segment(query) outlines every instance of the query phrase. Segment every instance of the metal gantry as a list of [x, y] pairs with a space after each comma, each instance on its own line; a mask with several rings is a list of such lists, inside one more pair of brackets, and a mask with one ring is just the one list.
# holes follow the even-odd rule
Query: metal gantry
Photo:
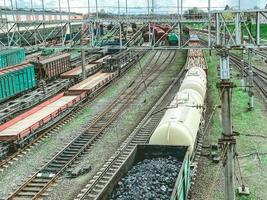
[[[171, 14], [157, 14], [154, 0], [147, 0], [147, 6], [144, 12], [138, 15], [134, 15], [129, 12], [128, 0], [125, 1], [125, 14], [121, 6], [121, 1], [117, 0], [117, 13], [107, 14], [103, 15], [99, 10], [99, 4], [98, 0], [92, 1], [87, 0], [87, 13], [85, 14], [71, 12], [70, 0], [67, 0], [67, 11], [63, 11], [61, 0], [58, 0], [58, 11], [45, 11], [44, 0], [41, 1], [42, 7], [40, 10], [35, 10], [33, 4], [33, 0], [30, 1], [30, 10], [24, 11], [18, 9], [16, 0], [13, 6], [13, 0], [4, 0], [4, 5], [6, 8], [6, 1], [10, 1], [10, 9], [2, 9], [0, 13], [0, 46], [10, 47], [19, 46], [25, 46], [30, 49], [42, 48], [47, 47], [63, 49], [77, 49], [81, 50], [81, 57], [83, 61], [83, 70], [85, 66], [84, 56], [85, 50], [99, 50], [107, 48], [101, 46], [99, 39], [99, 28], [101, 24], [113, 24], [115, 27], [108, 31], [107, 34], [117, 34], [120, 42], [117, 48], [120, 50], [127, 49], [189, 49], [188, 42], [188, 33], [183, 31], [184, 27], [192, 25], [201, 25], [201, 29], [195, 30], [206, 36], [206, 41], [200, 46], [195, 48], [207, 50], [220, 50], [221, 54], [220, 61], [220, 82], [218, 85], [221, 91], [221, 98], [223, 137], [221, 141], [224, 146], [226, 151], [225, 168], [225, 199], [235, 199], [234, 179], [235, 136], [232, 129], [232, 113], [231, 108], [233, 83], [231, 82], [228, 51], [232, 50], [241, 50], [252, 49], [267, 48], [267, 41], [262, 38], [261, 24], [267, 23], [267, 10], [241, 10], [240, 0], [238, 0], [238, 10], [223, 10], [215, 11], [211, 9], [211, 0], [208, 0], [208, 4], [206, 9], [206, 13], [197, 19], [185, 14], [184, 4], [183, 0], [177, 0], [176, 10]], [[122, 25], [130, 26], [133, 22], [141, 27], [148, 27], [149, 33], [149, 43], [145, 46], [141, 46], [127, 43], [124, 46], [122, 42], [123, 38]], [[161, 24], [170, 24], [173, 31], [177, 33], [179, 38], [178, 45], [170, 47], [159, 41], [155, 41], [155, 31], [153, 27], [151, 31], [151, 25], [156, 23]], [[81, 39], [86, 37], [90, 39], [90, 45], [82, 46], [78, 40], [72, 40], [79, 35]], [[253, 107], [252, 79], [250, 79], [250, 107]], [[23, 13], [30, 18], [24, 20], [18, 17]], [[56, 46], [52, 44], [53, 38], [59, 39]], [[96, 7], [91, 6], [93, 1]], [[49, 16], [58, 16], [53, 19]], [[70, 41], [66, 43], [67, 38]]]
[[[70, 2], [67, 0], [67, 9], [63, 13], [61, 0], [58, 0], [58, 11], [45, 11], [44, 0], [42, 0], [42, 8], [38, 10], [34, 9], [32, 0], [30, 6], [31, 10], [18, 10], [16, 3], [11, 5], [10, 10], [6, 9], [1, 9], [0, 32], [0, 43], [8, 47], [17, 46], [26, 46], [29, 48], [42, 48], [51, 46], [54, 37], [58, 48], [76, 47], [72, 40], [70, 45], [66, 45], [66, 37], [71, 39], [80, 34], [84, 34], [91, 35], [91, 40], [96, 40], [93, 29], [98, 24], [114, 24], [120, 26], [120, 24], [151, 24], [155, 23], [164, 24], [175, 24], [174, 29], [178, 31], [179, 39], [179, 45], [171, 47], [177, 49], [188, 49], [187, 45], [188, 41], [182, 41], [186, 36], [182, 30], [185, 26], [194, 24], [202, 26], [208, 37], [207, 44], [203, 44], [200, 48], [205, 49], [213, 49], [225, 47], [229, 49], [260, 48], [267, 48], [267, 42], [261, 38], [261, 24], [267, 22], [267, 10], [231, 10], [215, 11], [211, 10], [211, 0], [208, 1], [207, 12], [198, 18], [194, 18], [189, 15], [185, 15], [182, 0], [177, 0], [177, 10], [170, 14], [156, 14], [155, 1], [148, 1], [147, 12], [139, 15], [133, 15], [127, 12], [129, 8], [126, 0], [125, 12], [122, 12], [120, 0], [118, 0], [118, 12], [114, 14], [104, 14], [99, 12], [98, 5], [98, 0], [95, 1], [95, 13], [89, 13], [93, 10], [90, 4], [90, 0], [88, 0], [88, 5], [87, 14], [84, 14], [71, 12]], [[161, 44], [156, 46], [151, 42], [147, 47], [154, 49], [155, 47], [164, 49], [168, 46]], [[28, 19], [21, 19], [19, 16], [24, 13]], [[130, 46], [134, 48], [140, 49], [140, 46]], [[85, 32], [84, 28], [85, 26], [90, 27]], [[85, 48], [94, 48], [94, 46], [88, 46]], [[121, 39], [122, 33], [117, 36]], [[51, 19], [53, 15], [55, 18]]]

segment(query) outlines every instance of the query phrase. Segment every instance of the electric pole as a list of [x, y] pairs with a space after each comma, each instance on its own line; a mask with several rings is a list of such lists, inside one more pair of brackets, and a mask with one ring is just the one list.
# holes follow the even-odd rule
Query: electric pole
[[229, 58], [228, 51], [224, 49], [222, 52], [220, 59], [220, 77], [221, 81], [217, 84], [221, 91], [221, 113], [223, 133], [222, 137], [219, 141], [220, 144], [222, 144], [225, 157], [224, 163], [225, 185], [225, 200], [235, 200], [235, 186], [234, 182], [235, 170], [235, 145], [236, 141], [235, 139], [235, 135], [233, 135], [232, 124], [232, 111], [231, 107], [232, 99], [232, 90], [234, 86], [233, 81], [232, 83], [230, 79], [230, 75]]
[[253, 109], [254, 105], [254, 94], [252, 89], [253, 87], [253, 73], [251, 61], [251, 51], [249, 48], [248, 53], [248, 63], [249, 67], [248, 65], [249, 82], [249, 88], [248, 93], [249, 97], [248, 108], [250, 112]]
[[82, 80], [85, 80], [86, 78], [86, 72], [85, 65], [86, 67], [85, 58], [85, 51], [83, 47], [81, 50], [81, 59], [82, 63], [81, 61], [82, 67]]

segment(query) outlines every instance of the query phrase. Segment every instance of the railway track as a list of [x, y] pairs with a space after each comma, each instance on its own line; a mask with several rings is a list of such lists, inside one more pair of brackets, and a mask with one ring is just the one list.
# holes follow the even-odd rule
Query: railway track
[[112, 124], [115, 120], [130, 104], [136, 98], [143, 92], [145, 88], [151, 84], [172, 61], [175, 56], [175, 52], [169, 51], [168, 53], [158, 52], [153, 58], [149, 65], [143, 70], [142, 75], [137, 76], [135, 80], [127, 87], [120, 94], [100, 115], [96, 117], [90, 125], [83, 130], [79, 136], [78, 136], [56, 155], [29, 179], [14, 192], [8, 199], [35, 199], [41, 196], [51, 185], [76, 159], [80, 157], [94, 145], [104, 134], [107, 127]]
[[[253, 81], [259, 91], [265, 100], [267, 100], [267, 73], [253, 66]], [[230, 61], [234, 64], [236, 65], [239, 70], [242, 70], [242, 64], [241, 60], [238, 56], [231, 54], [230, 55]], [[244, 70], [246, 76], [249, 76], [249, 74], [248, 70]], [[249, 66], [247, 62], [244, 63], [245, 68], [248, 68]]]
[[[4, 123], [15, 117], [22, 112], [44, 101], [63, 90], [69, 87], [74, 84], [75, 84], [75, 82], [64, 79], [59, 79], [61, 80], [51, 81], [45, 86], [47, 91], [45, 95], [40, 86], [32, 91], [26, 93], [14, 99], [14, 98], [3, 103], [0, 107], [0, 124]], [[100, 54], [91, 55], [87, 54], [86, 61], [86, 63], [88, 63], [99, 58]], [[75, 58], [70, 62], [72, 66], [77, 66], [81, 64], [81, 56], [79, 56]]]
[[[65, 124], [72, 120], [82, 112], [84, 108], [90, 106], [90, 105], [98, 95], [102, 93], [105, 89], [111, 86], [113, 84], [109, 84], [108, 86], [101, 89], [92, 95], [91, 95], [78, 105], [74, 108], [70, 114], [64, 117], [58, 122], [53, 125], [47, 129], [39, 132], [41, 132], [41, 133], [27, 145], [10, 155], [6, 158], [0, 161], [0, 172], [2, 172], [16, 161], [25, 155], [34, 145], [38, 143], [42, 140], [48, 137], [58, 130]], [[124, 76], [120, 76], [112, 83], [115, 83], [117, 79], [118, 80]], [[5, 146], [0, 146], [0, 150], [5, 148]], [[123, 74], [127, 73], [127, 72], [130, 68], [127, 69], [127, 70], [123, 72]], [[154, 54], [152, 57], [156, 56]]]
[[104, 165], [96, 174], [77, 197], [76, 200], [87, 199], [87, 200], [96, 199], [103, 199], [105, 196], [105, 192], [107, 185], [111, 184], [115, 174], [123, 164], [129, 157], [137, 145], [147, 143], [150, 137], [159, 123], [164, 113], [165, 108], [168, 106], [173, 97], [179, 89], [180, 81], [184, 74], [184, 70], [182, 70], [163, 95], [155, 105], [148, 113], [131, 134], [117, 150], [115, 153]]
[[255, 50], [254, 48], [253, 53], [256, 53], [254, 54], [258, 55], [263, 58], [266, 59], [267, 59], [267, 52], [265, 51]]
[[61, 80], [50, 82], [46, 87], [47, 91], [44, 95], [44, 93], [41, 88], [37, 88], [37, 89], [13, 100], [3, 103], [0, 107], [0, 124], [4, 123], [12, 119], [24, 111], [48, 99], [57, 94], [61, 91], [69, 87], [72, 83], [71, 81], [65, 79], [61, 79]]

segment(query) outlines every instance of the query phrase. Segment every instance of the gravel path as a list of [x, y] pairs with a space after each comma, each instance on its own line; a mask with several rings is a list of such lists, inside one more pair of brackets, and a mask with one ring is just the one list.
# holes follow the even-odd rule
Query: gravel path
[[[48, 161], [67, 144], [79, 134], [77, 130], [89, 124], [91, 119], [106, 107], [112, 100], [116, 98], [118, 94], [122, 91], [125, 86], [131, 82], [133, 76], [139, 73], [140, 68], [139, 64], [130, 69], [128, 73], [124, 75], [122, 79], [118, 80], [115, 84], [111, 86], [95, 99], [89, 107], [85, 108], [81, 114], [69, 123], [65, 125], [58, 131], [50, 137], [45, 139], [39, 144], [32, 148], [28, 153], [13, 164], [0, 174], [0, 199], [3, 198], [4, 199], [21, 184], [26, 181], [28, 177], [34, 173]], [[152, 52], [149, 52], [141, 61], [141, 66], [152, 56]]]

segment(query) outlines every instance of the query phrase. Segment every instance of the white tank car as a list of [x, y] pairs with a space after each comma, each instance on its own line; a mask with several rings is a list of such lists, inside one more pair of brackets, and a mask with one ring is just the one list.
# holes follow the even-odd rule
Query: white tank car
[[171, 145], [185, 145], [190, 146], [190, 155], [193, 151], [195, 142], [197, 134], [201, 120], [203, 108], [206, 92], [206, 75], [205, 71], [200, 68], [190, 68], [187, 73], [179, 91], [174, 98], [159, 124], [152, 135], [149, 142], [150, 144]]
[[205, 97], [206, 91], [206, 85], [207, 83], [206, 74], [204, 70], [198, 67], [192, 67], [194, 68], [190, 68], [186, 74], [185, 78], [181, 85], [180, 90], [181, 91], [184, 89], [191, 89], [196, 91], [200, 93], [201, 95], [201, 96]]

